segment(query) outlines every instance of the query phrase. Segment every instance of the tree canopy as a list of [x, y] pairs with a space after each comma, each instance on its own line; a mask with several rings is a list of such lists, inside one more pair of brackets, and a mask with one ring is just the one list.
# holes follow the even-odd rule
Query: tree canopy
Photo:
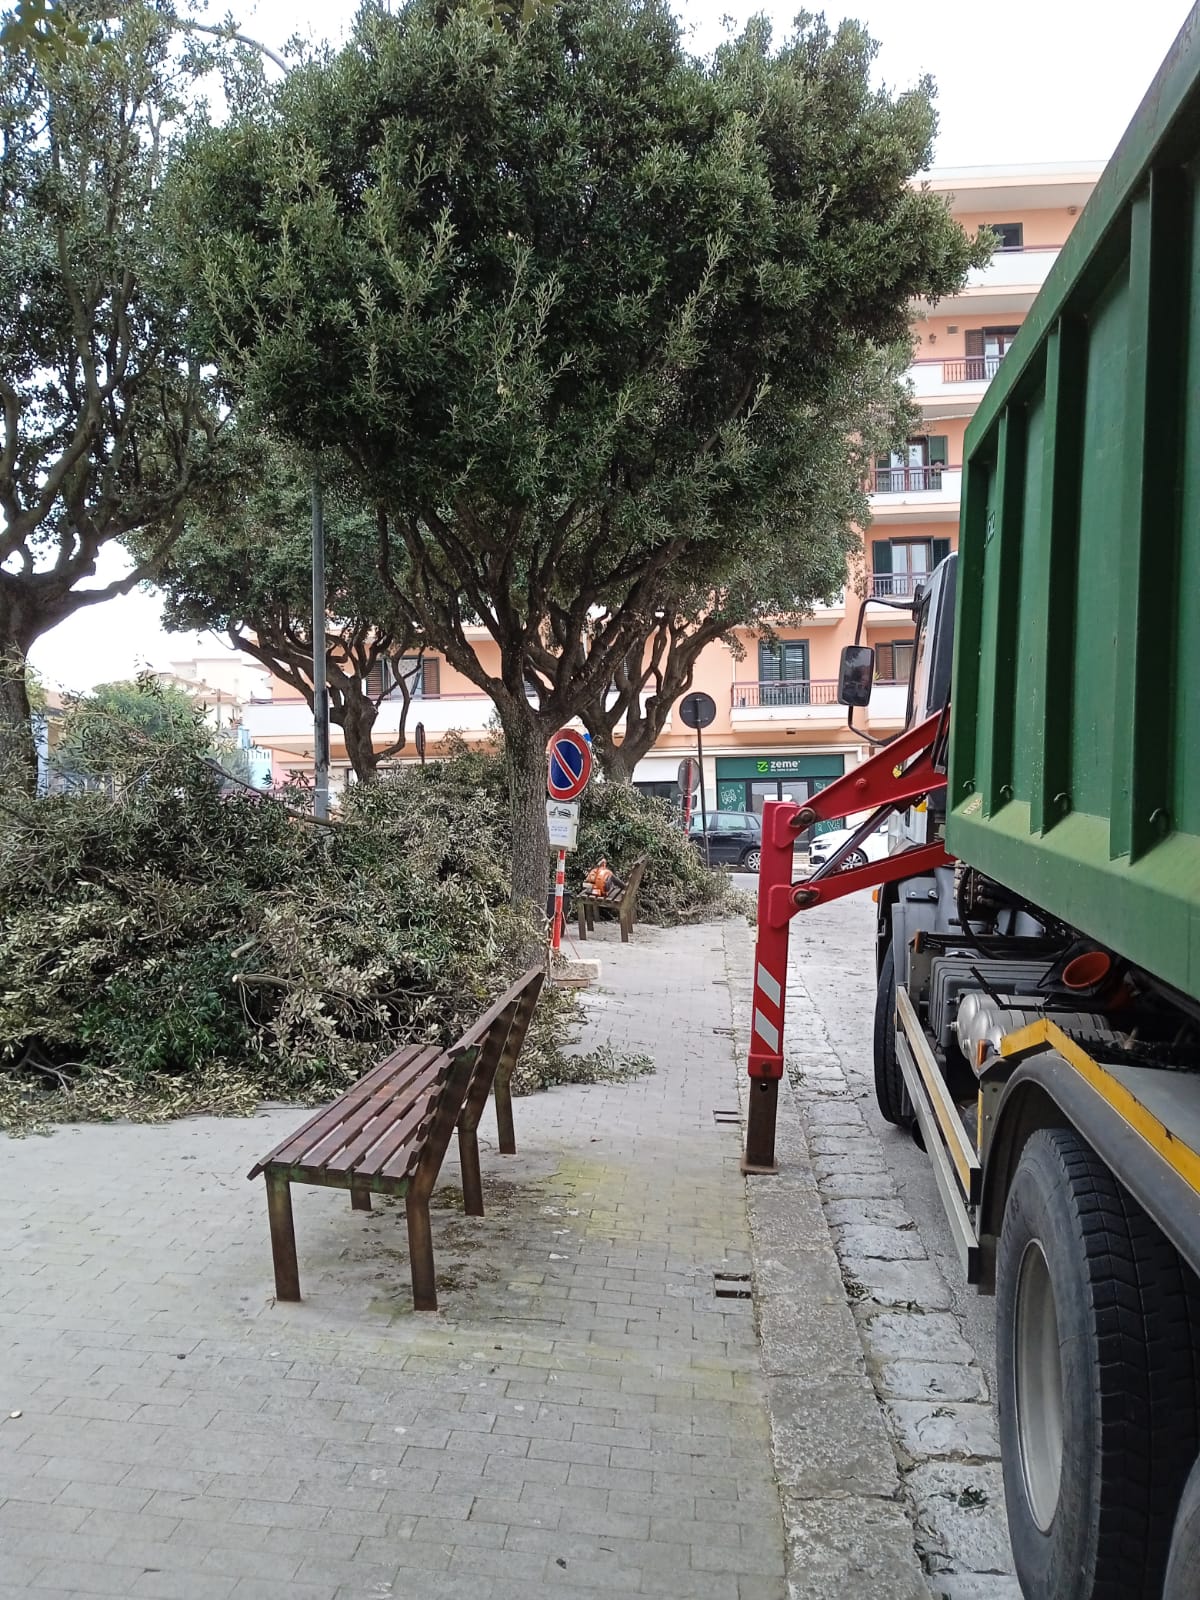
[[[814, 549], [794, 570], [819, 576], [819, 588], [794, 594], [801, 607], [829, 586], [830, 554], [844, 558], [868, 449], [901, 424], [910, 299], [950, 293], [985, 250], [953, 223], [943, 200], [909, 182], [928, 160], [935, 123], [928, 81], [896, 96], [869, 84], [874, 47], [860, 28], [804, 17], [777, 49], [761, 20], [705, 62], [689, 57], [666, 0], [564, 0], [517, 28], [494, 27], [473, 8], [416, 0], [394, 11], [367, 4], [345, 49], [298, 70], [193, 144], [178, 198], [198, 314], [230, 392], [303, 447], [337, 451], [377, 513], [382, 563], [404, 562], [392, 592], [416, 628], [495, 702], [510, 750], [517, 893], [540, 898], [546, 875], [542, 750], [553, 726], [604, 700], [663, 614], [679, 612], [678, 598], [728, 592], [797, 543]], [[498, 667], [484, 660], [467, 634], [481, 620], [498, 649]]]
[[[225, 471], [217, 396], [190, 339], [188, 310], [174, 277], [162, 182], [193, 68], [172, 51], [172, 19], [132, 0], [118, 8], [85, 4], [72, 8], [66, 32], [55, 32], [65, 13], [28, 8], [13, 21], [45, 24], [12, 36], [0, 59], [0, 742], [33, 779], [23, 662], [33, 641], [72, 612], [129, 589], [149, 573], [177, 533], [188, 500], [218, 487]], [[104, 544], [136, 535], [144, 539], [145, 559], [127, 578], [88, 589]]]

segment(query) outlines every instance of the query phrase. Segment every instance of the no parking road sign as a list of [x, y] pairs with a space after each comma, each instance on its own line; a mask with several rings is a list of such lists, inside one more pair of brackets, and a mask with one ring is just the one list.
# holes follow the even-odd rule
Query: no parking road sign
[[592, 760], [590, 748], [581, 734], [570, 728], [560, 728], [549, 741], [549, 765], [547, 787], [550, 798], [559, 801], [570, 801], [576, 799], [586, 786], [590, 776]]

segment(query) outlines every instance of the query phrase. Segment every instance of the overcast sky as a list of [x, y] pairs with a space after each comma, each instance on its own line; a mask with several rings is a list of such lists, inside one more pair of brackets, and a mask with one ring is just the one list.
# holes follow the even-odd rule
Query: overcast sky
[[[962, 0], [956, 5], [918, 7], [909, 0], [862, 0], [852, 3], [810, 1], [810, 9], [823, 10], [831, 22], [849, 15], [863, 22], [880, 44], [876, 76], [891, 88], [904, 88], [928, 72], [936, 81], [941, 125], [934, 160], [940, 166], [1107, 160], [1190, 9], [1189, 0], [1142, 0], [1135, 6], [1110, 0], [1007, 0], [1004, 5]], [[41, 639], [31, 658], [52, 686], [79, 689], [132, 674], [142, 661], [156, 667], [193, 653], [191, 638], [163, 634], [158, 625], [159, 605], [152, 595], [139, 594], [86, 609]], [[270, 46], [280, 47], [291, 34], [339, 39], [356, 8], [352, 0], [261, 0], [231, 9], [246, 30]], [[799, 6], [789, 0], [675, 0], [696, 51], [710, 51], [723, 35], [725, 18], [738, 26], [755, 13], [766, 12], [783, 35]], [[97, 582], [122, 571], [118, 554], [109, 551]]]

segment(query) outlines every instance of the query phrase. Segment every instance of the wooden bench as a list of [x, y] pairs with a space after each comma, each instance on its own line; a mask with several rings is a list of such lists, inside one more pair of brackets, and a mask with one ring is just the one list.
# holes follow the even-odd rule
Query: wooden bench
[[624, 888], [602, 898], [582, 893], [576, 899], [579, 939], [585, 940], [587, 931], [594, 930], [594, 918], [597, 911], [614, 913], [619, 917], [622, 942], [628, 942], [635, 920], [637, 891], [646, 865], [646, 858], [640, 858], [634, 862]]
[[349, 1189], [352, 1209], [371, 1210], [371, 1194], [388, 1195], [405, 1200], [414, 1303], [416, 1310], [438, 1309], [429, 1210], [430, 1195], [457, 1126], [465, 1213], [484, 1215], [477, 1129], [490, 1089], [494, 1091], [500, 1151], [516, 1153], [510, 1083], [545, 976], [541, 967], [529, 970], [450, 1048], [410, 1046], [395, 1052], [258, 1162], [247, 1176], [265, 1176], [277, 1299], [292, 1302], [301, 1299], [290, 1188], [293, 1182]]

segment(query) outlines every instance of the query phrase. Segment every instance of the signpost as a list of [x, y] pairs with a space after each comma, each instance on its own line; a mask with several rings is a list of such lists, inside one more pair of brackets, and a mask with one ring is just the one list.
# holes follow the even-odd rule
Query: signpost
[[681, 761], [677, 770], [677, 785], [681, 796], [684, 834], [689, 834], [693, 801], [699, 781], [700, 773], [699, 763], [693, 758], [687, 757]]
[[590, 745], [583, 735], [570, 728], [561, 728], [552, 737], [548, 745], [547, 808], [547, 824], [550, 844], [557, 848], [557, 859], [551, 945], [554, 951], [560, 950], [563, 923], [562, 908], [567, 850], [576, 848], [579, 807], [574, 803], [585, 788], [591, 774], [592, 758]]
[[714, 722], [716, 714], [716, 704], [711, 696], [701, 691], [695, 691], [683, 697], [679, 707], [681, 722], [697, 731], [697, 760], [699, 767], [699, 780], [702, 826], [706, 865], [711, 865], [709, 839], [707, 831], [707, 811], [703, 767], [702, 729]]

